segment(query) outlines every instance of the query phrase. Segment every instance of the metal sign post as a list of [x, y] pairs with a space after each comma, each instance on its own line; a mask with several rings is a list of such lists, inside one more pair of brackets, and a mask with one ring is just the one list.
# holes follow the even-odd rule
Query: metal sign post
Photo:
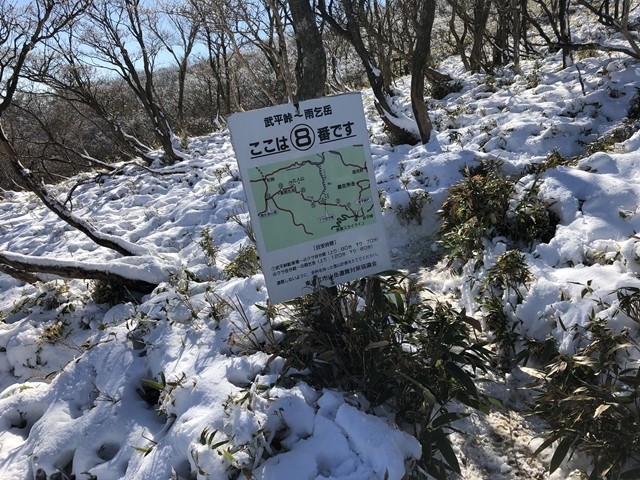
[[391, 263], [382, 221], [361, 97], [358, 92], [305, 101], [297, 105], [289, 104], [235, 114], [228, 119], [233, 145], [237, 157], [269, 296], [272, 303], [282, 302], [311, 292], [314, 286], [332, 286], [390, 269]]

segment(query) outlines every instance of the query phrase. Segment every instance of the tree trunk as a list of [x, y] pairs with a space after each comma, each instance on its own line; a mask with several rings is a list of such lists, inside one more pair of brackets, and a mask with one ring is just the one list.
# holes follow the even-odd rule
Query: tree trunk
[[295, 102], [320, 97], [324, 94], [326, 84], [327, 72], [326, 54], [324, 48], [321, 35], [317, 26], [314, 13], [308, 0], [288, 0], [292, 16], [298, 55], [296, 70], [297, 90], [295, 96]]
[[[630, 45], [636, 55], [636, 59], [640, 54], [640, 46], [638, 42], [638, 39], [631, 34], [628, 28], [629, 24], [630, 4], [630, 0], [624, 0], [623, 5], [622, 14], [620, 22], [620, 30], [622, 34], [627, 41]], [[616, 2], [616, 15], [618, 11], [618, 6]]]
[[377, 63], [381, 72], [384, 83], [384, 90], [389, 91], [392, 86], [392, 82], [394, 74], [392, 64], [393, 55], [389, 37], [386, 37], [384, 33], [385, 29], [390, 33], [392, 30], [392, 22], [390, 16], [393, 11], [392, 7], [381, 9], [378, 0], [372, 2], [371, 20], [367, 22], [375, 32], [375, 39]]
[[522, 36], [522, 20], [521, 9], [526, 9], [526, 0], [510, 0], [511, 2], [512, 19], [513, 55], [514, 72], [517, 74], [521, 74], [520, 55], [520, 43]]
[[483, 56], [484, 38], [491, 6], [491, 0], [476, 0], [474, 7], [473, 32], [473, 43], [470, 58], [470, 66], [472, 71], [480, 71], [483, 65]]
[[511, 0], [497, 0], [497, 23], [495, 37], [493, 45], [493, 59], [492, 63], [493, 67], [499, 67], [504, 65], [509, 61], [508, 44], [509, 35], [513, 26], [510, 8]]
[[435, 18], [436, 0], [422, 0], [418, 14], [417, 32], [414, 51], [413, 53], [411, 85], [411, 102], [414, 115], [418, 128], [421, 142], [426, 143], [429, 141], [433, 127], [430, 119], [424, 99], [424, 86], [428, 60], [430, 55], [431, 41], [431, 35], [433, 24]]
[[4, 273], [23, 282], [32, 284], [41, 280], [35, 275], [26, 271], [17, 269], [6, 265], [0, 264], [0, 272]]
[[[287, 36], [285, 32], [286, 26], [283, 22], [283, 17], [285, 13], [280, 11], [279, 2], [272, 0], [268, 3], [273, 12], [273, 19], [275, 31], [277, 32], [277, 44], [278, 66], [277, 70], [281, 77], [282, 86], [288, 100], [292, 102], [294, 98], [293, 87], [293, 78], [292, 80], [289, 58], [289, 53], [287, 43]], [[285, 9], [284, 4], [281, 9]]]
[[559, 14], [558, 12], [560, 28], [560, 42], [562, 46], [563, 66], [565, 68], [572, 63], [571, 58], [571, 50], [569, 46], [571, 42], [569, 22], [569, 4], [570, 0], [559, 0]]

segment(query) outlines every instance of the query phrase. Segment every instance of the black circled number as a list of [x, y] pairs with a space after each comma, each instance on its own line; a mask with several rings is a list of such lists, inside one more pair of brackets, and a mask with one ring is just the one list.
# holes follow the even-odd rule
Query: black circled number
[[315, 141], [315, 134], [312, 128], [305, 124], [299, 124], [294, 127], [291, 132], [290, 137], [291, 142], [295, 149], [303, 151], [307, 150], [312, 147]]

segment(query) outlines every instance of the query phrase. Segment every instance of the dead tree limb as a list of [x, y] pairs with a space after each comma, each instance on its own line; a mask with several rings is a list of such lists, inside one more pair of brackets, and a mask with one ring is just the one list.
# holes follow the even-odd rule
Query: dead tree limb
[[117, 264], [117, 261], [109, 263], [84, 264], [79, 262], [66, 260], [27, 256], [5, 252], [0, 252], [0, 271], [18, 279], [32, 283], [43, 279], [36, 274], [52, 275], [64, 278], [99, 280], [123, 286], [132, 291], [143, 293], [150, 293], [160, 283], [154, 278], [157, 274], [149, 273], [149, 268], [144, 265]]
[[0, 264], [0, 272], [4, 273], [12, 277], [27, 283], [35, 283], [41, 280], [37, 276], [31, 273], [13, 268], [7, 265]]

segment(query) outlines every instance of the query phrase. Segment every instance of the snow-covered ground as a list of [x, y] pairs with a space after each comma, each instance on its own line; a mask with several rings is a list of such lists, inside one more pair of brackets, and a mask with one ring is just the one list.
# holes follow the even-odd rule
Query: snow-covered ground
[[[254, 347], [272, 334], [258, 306], [268, 300], [263, 277], [229, 278], [225, 270], [243, 246], [249, 245], [245, 198], [228, 132], [192, 139], [186, 161], [150, 172], [130, 165], [119, 175], [79, 186], [72, 196], [73, 211], [103, 231], [145, 248], [150, 254], [131, 260], [97, 246], [47, 211], [32, 193], [0, 193], [0, 251], [108, 267], [119, 272], [145, 270], [147, 279], [162, 283], [140, 301], [109, 306], [96, 302], [92, 282], [55, 280], [29, 285], [0, 273], [0, 479], [30, 478], [123, 479], [226, 479], [233, 468], [241, 468], [240, 478], [283, 480], [329, 479], [340, 480], [401, 479], [420, 452], [419, 442], [387, 419], [363, 410], [357, 396], [344, 392], [314, 389], [302, 382], [288, 389], [278, 382], [286, 361]], [[436, 132], [428, 145], [389, 147], [367, 91], [365, 95], [377, 182], [385, 200], [384, 220], [395, 267], [418, 275], [427, 288], [480, 316], [476, 298], [478, 281], [506, 247], [499, 239], [486, 246], [483, 269], [454, 277], [439, 260], [433, 235], [437, 229], [437, 212], [448, 188], [460, 180], [463, 167], [491, 157], [503, 161], [506, 172], [516, 172], [554, 152], [583, 158], [575, 166], [554, 168], [543, 173], [539, 196], [552, 202], [560, 221], [553, 239], [525, 254], [533, 278], [514, 314], [521, 322], [519, 334], [542, 340], [554, 336], [562, 352], [572, 352], [580, 338], [574, 332], [586, 325], [597, 298], [612, 305], [598, 314], [613, 318], [610, 328], [627, 329], [638, 340], [640, 326], [616, 311], [615, 289], [624, 286], [640, 287], [640, 131], [605, 152], [585, 154], [585, 145], [610, 132], [624, 118], [640, 83], [640, 65], [621, 55], [583, 58], [564, 70], [559, 56], [525, 63], [519, 76], [507, 70], [493, 80], [483, 75], [468, 75], [454, 62], [444, 66], [464, 89], [430, 105]], [[530, 378], [518, 370], [485, 386], [507, 406], [488, 415], [476, 413], [460, 422], [452, 441], [466, 479], [545, 479], [552, 448], [533, 458], [543, 427], [539, 419], [522, 417]], [[423, 208], [421, 221], [406, 222], [399, 215], [412, 193], [427, 191], [434, 201]], [[573, 470], [589, 467], [577, 456], [554, 473], [553, 478], [580, 478]], [[76, 180], [54, 187], [62, 198]], [[408, 83], [398, 83], [398, 91], [408, 92]], [[224, 309], [223, 299], [236, 307]], [[278, 450], [271, 444], [277, 434]], [[409, 102], [406, 92], [399, 101]]]

